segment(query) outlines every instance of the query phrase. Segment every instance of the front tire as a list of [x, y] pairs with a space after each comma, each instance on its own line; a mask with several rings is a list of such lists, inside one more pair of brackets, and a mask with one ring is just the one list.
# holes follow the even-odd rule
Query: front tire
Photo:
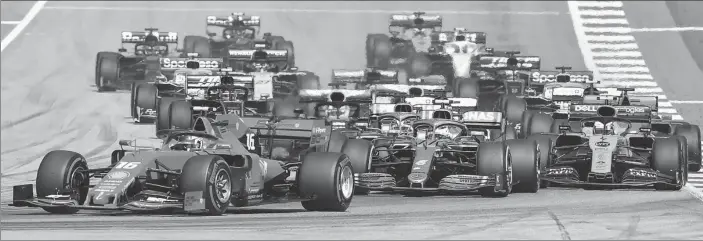
[[329, 211], [342, 212], [347, 210], [352, 200], [354, 193], [354, 179], [352, 164], [348, 156], [341, 153], [336, 153], [312, 152], [303, 157], [302, 165], [299, 172], [299, 178], [300, 196], [304, 198], [314, 197], [314, 199], [300, 202], [306, 210], [313, 211]]
[[[205, 214], [210, 215], [221, 215], [225, 213], [231, 201], [232, 189], [232, 174], [229, 166], [222, 157], [213, 155], [207, 155], [205, 156], [196, 156], [188, 159], [183, 167], [180, 179], [181, 186], [180, 190], [187, 198], [190, 195], [195, 195], [197, 199], [204, 203], [205, 210]], [[208, 181], [213, 179], [214, 182]]]
[[531, 140], [510, 140], [505, 143], [509, 146], [510, 153], [512, 158], [513, 176], [519, 182], [513, 186], [513, 191], [516, 192], [537, 193], [540, 187], [540, 170], [539, 157], [541, 153], [537, 150], [538, 146], [536, 142]]
[[[348, 139], [342, 149], [342, 153], [346, 154], [350, 158], [355, 176], [365, 173], [369, 172], [371, 165], [372, 158], [373, 152], [373, 146], [371, 142], [367, 140], [359, 139]], [[355, 194], [365, 195], [369, 193], [369, 190], [364, 188], [360, 188], [356, 187]]]
[[501, 181], [500, 186], [492, 187], [485, 187], [478, 190], [480, 194], [485, 197], [506, 197], [512, 192], [512, 168], [508, 146], [503, 142], [484, 142], [479, 145], [479, 149], [477, 155], [477, 175], [486, 176], [491, 176], [498, 175]]
[[[88, 191], [90, 178], [87, 176], [88, 172], [81, 172], [88, 170], [86, 159], [81, 155], [75, 152], [60, 150], [55, 150], [46, 154], [42, 160], [37, 172], [36, 183], [36, 191], [38, 197], [43, 198], [49, 195], [64, 194], [70, 195], [72, 199], [77, 200], [80, 206], [85, 202]], [[57, 214], [72, 214], [78, 212], [78, 209], [67, 207], [42, 207], [46, 212]]]
[[679, 138], [666, 138], [664, 139], [657, 139], [654, 143], [652, 151], [652, 168], [661, 173], [673, 177], [677, 180], [670, 184], [655, 184], [654, 186], [656, 190], [679, 190], [686, 184], [684, 175], [688, 173], [684, 173], [687, 162], [682, 154]]

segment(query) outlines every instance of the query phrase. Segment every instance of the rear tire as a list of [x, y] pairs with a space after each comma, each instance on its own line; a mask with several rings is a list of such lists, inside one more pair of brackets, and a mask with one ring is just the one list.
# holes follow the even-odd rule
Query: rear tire
[[478, 82], [472, 79], [468, 78], [456, 78], [455, 81], [457, 81], [458, 88], [458, 92], [456, 97], [465, 98], [478, 98], [479, 92], [479, 86]]
[[529, 136], [533, 134], [547, 133], [551, 133], [554, 120], [551, 116], [543, 113], [533, 113], [529, 121], [529, 126], [528, 131], [525, 136]]
[[389, 36], [382, 34], [369, 34], [367, 36], [366, 45], [367, 67], [374, 67], [382, 69], [388, 69], [390, 66], [390, 60], [392, 48], [392, 44]]
[[[202, 156], [195, 156], [188, 159], [183, 167], [180, 179], [181, 187], [181, 192], [188, 197], [188, 193], [201, 193], [202, 196], [198, 196], [200, 201], [204, 203], [206, 209], [205, 214], [210, 215], [221, 215], [225, 213], [231, 201], [232, 189], [232, 183], [233, 177], [229, 166], [222, 157], [214, 155], [206, 155]], [[213, 182], [208, 180], [216, 180]]]
[[300, 202], [306, 210], [313, 211], [329, 211], [342, 212], [347, 210], [352, 200], [354, 193], [354, 177], [352, 163], [347, 155], [340, 153], [313, 152], [304, 156], [302, 162], [298, 175], [298, 183], [300, 190], [300, 197], [307, 198], [314, 197], [314, 199]]
[[527, 109], [527, 105], [524, 99], [519, 98], [514, 96], [506, 96], [504, 100], [505, 104], [501, 111], [507, 120], [512, 123], [517, 123], [521, 121], [522, 115]]
[[345, 135], [339, 131], [333, 131], [330, 133], [330, 137], [327, 148], [326, 152], [341, 153], [345, 144], [348, 140], [349, 138]]
[[688, 158], [687, 162], [690, 161], [695, 163], [693, 164], [688, 164], [688, 170], [692, 172], [697, 172], [701, 170], [701, 162], [702, 158], [701, 153], [701, 135], [699, 125], [683, 125], [677, 126], [674, 131], [674, 135], [683, 136], [686, 138], [686, 143], [688, 151], [687, 154]]
[[108, 52], [99, 52], [96, 57], [96, 64], [95, 85], [98, 91], [98, 92], [111, 91], [115, 91], [116, 88], [110, 85], [115, 85], [119, 80], [120, 65], [119, 65], [122, 55], [118, 53]]
[[287, 70], [293, 67], [295, 67], [295, 52], [293, 44], [291, 41], [284, 41], [280, 42], [275, 43], [275, 49], [280, 50], [284, 50], [288, 51], [288, 57], [287, 59], [285, 68], [280, 68], [286, 70]]
[[193, 126], [193, 115], [192, 106], [190, 102], [186, 101], [175, 101], [170, 104], [169, 111], [169, 121], [170, 125], [169, 128], [173, 127], [173, 128], [177, 129], [190, 130]]
[[508, 146], [503, 142], [484, 142], [479, 145], [477, 156], [477, 175], [488, 176], [499, 175], [501, 180], [501, 187], [486, 187], [479, 189], [479, 193], [483, 196], [488, 197], [506, 197], [511, 193], [512, 189], [511, 185], [512, 181], [512, 168]]
[[188, 53], [198, 53], [200, 58], [207, 58], [211, 57], [210, 39], [200, 36], [185, 36], [184, 43], [183, 52], [187, 54]]
[[178, 100], [177, 98], [169, 97], [162, 97], [157, 100], [157, 104], [156, 123], [155, 127], [156, 129], [156, 135], [158, 138], [160, 130], [166, 130], [171, 128], [170, 117], [169, 111], [171, 103]]
[[[67, 195], [71, 195], [71, 198], [77, 200], [79, 205], [82, 205], [85, 201], [88, 193], [89, 183], [88, 173], [80, 173], [81, 170], [88, 171], [86, 159], [81, 155], [75, 152], [60, 150], [54, 150], [45, 155], [41, 162], [37, 172], [36, 181], [36, 187], [37, 197], [43, 198], [49, 195], [62, 194]], [[72, 214], [78, 212], [78, 209], [67, 207], [42, 207], [46, 212], [57, 214]]]
[[686, 184], [683, 175], [687, 175], [684, 173], [687, 162], [681, 154], [682, 150], [681, 149], [679, 138], [666, 138], [664, 139], [657, 139], [654, 143], [652, 153], [652, 168], [657, 171], [663, 174], [679, 179], [670, 184], [655, 184], [654, 186], [656, 190], [679, 190]]

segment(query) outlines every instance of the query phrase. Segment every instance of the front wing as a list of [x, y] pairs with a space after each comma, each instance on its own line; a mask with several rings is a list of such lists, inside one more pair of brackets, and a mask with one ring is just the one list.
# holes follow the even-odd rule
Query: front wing
[[490, 187], [494, 187], [497, 191], [501, 190], [502, 182], [500, 175], [483, 176], [475, 175], [451, 175], [441, 179], [437, 188], [429, 188], [419, 184], [415, 184], [408, 187], [398, 187], [395, 178], [389, 174], [383, 173], [364, 173], [358, 175], [355, 183], [356, 187], [366, 189], [372, 191], [395, 192], [408, 193], [421, 193], [444, 194], [458, 194], [472, 192], [482, 188]]
[[559, 184], [564, 186], [577, 187], [595, 187], [618, 188], [627, 188], [648, 187], [655, 184], [676, 185], [676, 178], [655, 171], [650, 169], [640, 168], [636, 168], [628, 169], [617, 181], [607, 181], [610, 180], [615, 180], [612, 173], [600, 174], [590, 173], [586, 181], [582, 181], [577, 172], [573, 167], [553, 167], [542, 173], [540, 179], [547, 182]]

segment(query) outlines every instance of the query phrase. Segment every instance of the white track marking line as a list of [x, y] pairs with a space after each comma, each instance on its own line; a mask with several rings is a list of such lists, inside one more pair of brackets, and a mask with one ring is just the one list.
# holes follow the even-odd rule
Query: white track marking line
[[22, 30], [24, 30], [31, 21], [41, 10], [48, 1], [37, 1], [33, 6], [27, 13], [25, 16], [12, 30], [2, 41], [0, 47], [0, 52], [4, 51], [5, 48], [17, 37], [18, 37]]
[[[282, 12], [321, 13], [337, 13], [360, 14], [369, 14], [380, 13], [384, 14], [403, 13], [411, 13], [418, 10], [390, 10], [368, 9], [300, 9], [270, 8], [237, 8], [237, 11], [246, 12]], [[206, 12], [223, 12], [230, 11], [222, 8], [147, 8], [125, 7], [90, 7], [68, 6], [50, 6], [44, 8], [47, 10], [99, 10], [122, 11], [139, 11], [162, 12], [191, 12], [195, 11]], [[568, 15], [569, 13], [550, 11], [464, 11], [442, 10], [427, 10], [426, 13], [437, 14], [462, 14], [485, 15], [503, 14], [508, 15], [552, 15], [556, 16], [563, 15]]]
[[22, 21], [0, 21], [0, 24], [11, 25], [16, 25], [20, 23]]
[[[568, 5], [577, 38], [586, 66], [594, 72], [595, 77], [601, 80], [601, 84], [609, 87], [600, 89], [608, 91], [610, 95], [619, 92], [615, 87], [636, 86], [645, 88], [636, 88], [634, 95], [638, 95], [637, 92], [660, 97], [660, 113], [672, 114], [672, 120], [683, 120], [682, 116], [678, 114], [676, 109], [672, 108], [672, 104], [699, 104], [703, 101], [662, 101], [667, 99], [662, 90], [653, 79], [640, 51], [632, 32], [696, 31], [701, 31], [703, 28], [698, 27], [678, 28], [667, 28], [655, 29], [651, 28], [631, 29], [623, 11], [616, 8], [622, 8], [622, 1], [599, 2], [593, 1], [568, 1]], [[689, 193], [698, 200], [703, 201], [703, 191], [696, 187], [697, 182], [703, 181], [701, 177], [702, 173], [691, 173], [688, 178], [694, 183], [688, 183], [682, 190]], [[611, 24], [626, 25], [621, 27], [598, 27], [598, 24]], [[626, 67], [618, 67], [618, 65], [631, 65]], [[603, 79], [612, 79], [615, 81], [607, 81]], [[602, 16], [610, 17], [603, 20]], [[613, 18], [613, 16], [620, 16], [620, 18]], [[588, 27], [583, 25], [588, 23]], [[602, 35], [607, 33], [612, 35]], [[636, 72], [640, 74], [631, 73]]]
[[633, 28], [632, 27], [631, 32], [679, 32], [698, 31], [703, 31], [703, 27], [673, 27], [671, 28]]
[[703, 104], [703, 100], [669, 100], [669, 102], [676, 104]]

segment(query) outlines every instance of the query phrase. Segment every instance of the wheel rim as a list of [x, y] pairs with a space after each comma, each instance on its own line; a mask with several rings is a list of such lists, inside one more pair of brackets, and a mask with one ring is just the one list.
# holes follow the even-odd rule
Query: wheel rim
[[86, 180], [84, 172], [86, 168], [79, 166], [72, 172], [69, 184], [71, 198], [76, 200], [80, 200], [82, 196], [81, 193], [81, 188]]
[[512, 189], [513, 177], [512, 159], [511, 154], [508, 154], [506, 165], [506, 173], [507, 171], [506, 180], [506, 190], [509, 194]]
[[216, 196], [218, 200], [221, 203], [226, 203], [229, 201], [229, 197], [231, 194], [230, 176], [229, 175], [224, 169], [219, 169], [216, 175], [215, 190]]
[[348, 166], [343, 166], [341, 171], [340, 174], [338, 182], [338, 189], [341, 190], [342, 195], [345, 200], [347, 200], [351, 198], [353, 191], [354, 186], [353, 177], [353, 173], [350, 167]]

